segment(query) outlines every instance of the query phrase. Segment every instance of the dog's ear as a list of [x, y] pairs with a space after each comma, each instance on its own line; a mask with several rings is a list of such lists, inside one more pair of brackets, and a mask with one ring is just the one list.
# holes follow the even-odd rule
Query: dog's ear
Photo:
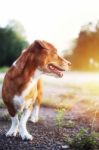
[[52, 44], [46, 41], [42, 40], [43, 41], [39, 40], [35, 40], [34, 45], [42, 49], [42, 48], [48, 50], [48, 49], [52, 49], [57, 50]]
[[29, 51], [35, 54], [41, 54], [43, 52], [47, 52], [48, 54], [49, 50], [51, 50], [55, 52], [57, 52], [57, 49], [51, 44], [43, 40], [36, 40], [29, 46], [28, 51]]
[[45, 46], [43, 41], [39, 40], [35, 40], [29, 47], [28, 50], [31, 52], [36, 53], [40, 53], [44, 48], [45, 50]]
[[43, 40], [35, 40], [34, 43], [31, 44], [29, 48], [29, 49], [31, 52], [40, 53], [43, 49], [45, 51], [46, 50], [47, 51], [51, 49], [52, 50], [57, 51], [57, 49], [51, 44]]
[[40, 49], [44, 49], [45, 47], [44, 41], [39, 40], [35, 40], [34, 43], [34, 47]]

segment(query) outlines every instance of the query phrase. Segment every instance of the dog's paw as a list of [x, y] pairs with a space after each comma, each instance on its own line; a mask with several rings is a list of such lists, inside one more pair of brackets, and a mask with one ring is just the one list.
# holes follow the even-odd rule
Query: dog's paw
[[23, 141], [24, 140], [33, 140], [33, 136], [28, 133], [24, 133], [20, 135]]
[[14, 136], [14, 138], [17, 134], [18, 133], [18, 129], [14, 129], [16, 130], [10, 130], [6, 133], [6, 137], [9, 137]]
[[21, 136], [22, 140], [33, 140], [32, 134], [31, 136], [24, 125], [24, 128], [21, 124], [19, 127], [19, 135]]
[[30, 121], [34, 123], [38, 122], [39, 119], [38, 116], [32, 116], [30, 119]]

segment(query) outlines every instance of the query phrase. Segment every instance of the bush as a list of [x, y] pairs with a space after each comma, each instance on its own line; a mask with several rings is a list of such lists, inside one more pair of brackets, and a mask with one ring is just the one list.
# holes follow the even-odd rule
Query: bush
[[73, 139], [72, 138], [69, 142], [70, 147], [74, 149], [75, 150], [98, 150], [99, 148], [99, 142], [98, 144], [99, 140], [99, 134], [94, 132], [89, 132], [88, 129], [83, 129], [83, 128], [78, 132], [80, 133], [76, 133], [78, 134], [74, 136]]

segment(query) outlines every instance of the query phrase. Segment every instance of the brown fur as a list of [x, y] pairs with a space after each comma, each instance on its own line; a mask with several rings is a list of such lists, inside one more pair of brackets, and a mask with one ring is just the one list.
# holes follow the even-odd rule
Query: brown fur
[[[49, 43], [44, 41], [37, 40], [27, 48], [20, 56], [17, 60], [16, 62], [16, 66], [12, 65], [8, 72], [6, 74], [4, 79], [2, 91], [2, 95], [4, 102], [6, 105], [11, 116], [15, 116], [16, 112], [15, 105], [14, 107], [13, 101], [13, 97], [16, 95], [21, 95], [22, 91], [27, 87], [28, 82], [29, 82], [31, 77], [33, 77], [35, 70], [38, 68], [44, 72], [48, 72], [49, 74], [49, 70], [46, 67], [46, 65], [52, 61], [56, 62], [57, 65], [60, 66], [66, 67], [67, 63], [66, 61], [57, 55], [57, 51], [55, 47]], [[37, 102], [40, 106], [40, 104], [42, 100], [42, 92], [43, 94], [42, 87], [42, 81], [39, 79], [37, 83], [36, 87], [33, 88], [25, 98], [25, 100], [27, 100], [32, 97], [37, 97]]]

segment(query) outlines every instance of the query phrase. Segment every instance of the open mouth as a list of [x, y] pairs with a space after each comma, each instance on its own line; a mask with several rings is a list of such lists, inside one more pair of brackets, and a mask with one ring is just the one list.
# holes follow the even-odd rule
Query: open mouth
[[48, 64], [48, 67], [51, 72], [59, 76], [60, 77], [64, 76], [63, 75], [63, 71], [65, 71], [65, 70], [59, 67], [54, 65], [55, 64]]

